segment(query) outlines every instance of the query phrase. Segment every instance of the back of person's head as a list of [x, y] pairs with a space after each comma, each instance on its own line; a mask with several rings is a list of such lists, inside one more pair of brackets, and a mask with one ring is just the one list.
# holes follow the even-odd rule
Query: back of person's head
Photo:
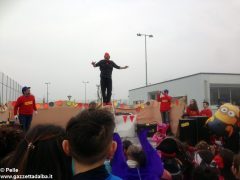
[[71, 119], [68, 123], [66, 129], [67, 137], [63, 144], [64, 149], [66, 153], [70, 155], [79, 163], [85, 165], [89, 165], [94, 164], [98, 162], [104, 161], [108, 156], [112, 156], [116, 148], [116, 144], [114, 143], [112, 139], [115, 126], [113, 114], [107, 110], [100, 109], [95, 111], [85, 110], [79, 114]]
[[202, 140], [203, 141], [198, 142], [195, 146], [196, 149], [199, 150], [210, 150], [210, 146], [207, 142]]
[[231, 150], [225, 149], [221, 149], [219, 153], [220, 154], [218, 154], [213, 158], [212, 165], [216, 164], [216, 166], [220, 171], [222, 176], [226, 179], [234, 179], [233, 173], [232, 173], [231, 169], [233, 161], [234, 154]]
[[127, 151], [129, 147], [129, 146], [133, 144], [130, 140], [123, 140], [122, 144], [123, 142], [123, 149], [125, 156], [127, 152]]
[[195, 165], [205, 167], [209, 167], [214, 157], [214, 156], [211, 151], [207, 150], [200, 150], [196, 152], [195, 151], [194, 158]]
[[133, 160], [137, 162], [138, 166], [138, 167], [142, 167], [146, 165], [146, 158], [145, 154], [142, 149], [138, 146], [134, 145], [130, 145], [127, 151], [127, 154], [128, 160]]
[[97, 107], [97, 103], [94, 101], [93, 101], [89, 103], [89, 110], [95, 110]]
[[205, 167], [199, 166], [195, 168], [193, 172], [193, 176], [192, 179], [197, 180], [218, 180], [219, 178], [218, 171], [217, 173], [216, 169], [209, 167]]
[[233, 160], [232, 171], [234, 175], [237, 179], [240, 179], [240, 154], [236, 154], [238, 155], [235, 155]]
[[25, 137], [20, 143], [14, 152], [8, 164], [8, 168], [17, 168], [19, 174], [23, 175], [34, 174], [42, 174], [47, 175], [51, 174], [53, 177], [53, 179], [57, 179], [62, 180], [69, 179], [71, 175], [71, 159], [65, 155], [61, 145], [63, 140], [65, 136], [65, 132], [63, 128], [53, 125], [39, 125], [34, 127], [28, 131]]
[[162, 156], [171, 157], [176, 157], [176, 155], [179, 151], [177, 143], [175, 139], [173, 138], [168, 137], [164, 139], [156, 148], [156, 149], [161, 151]]
[[0, 129], [0, 161], [5, 158], [8, 154], [12, 152], [23, 138], [24, 136], [24, 132], [22, 130], [7, 126], [2, 126]]

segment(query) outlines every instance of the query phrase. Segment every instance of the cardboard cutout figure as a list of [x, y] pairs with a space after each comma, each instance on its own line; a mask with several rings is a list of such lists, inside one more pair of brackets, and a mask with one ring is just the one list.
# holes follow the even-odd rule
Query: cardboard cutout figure
[[176, 136], [177, 136], [179, 121], [179, 120], [182, 116], [184, 112], [184, 109], [186, 105], [185, 101], [185, 97], [179, 99], [175, 99], [177, 98], [172, 99], [171, 105], [170, 116], [170, 124], [171, 132]]
[[140, 124], [160, 124], [162, 123], [162, 119], [161, 115], [159, 111], [159, 102], [152, 100], [151, 101], [144, 104], [144, 106], [141, 111], [137, 113], [137, 123]]

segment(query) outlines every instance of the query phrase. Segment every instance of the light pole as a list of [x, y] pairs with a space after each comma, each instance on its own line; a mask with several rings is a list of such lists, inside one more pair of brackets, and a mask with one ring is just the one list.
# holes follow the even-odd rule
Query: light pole
[[144, 36], [145, 42], [145, 61], [146, 75], [146, 87], [148, 84], [147, 71], [147, 46], [146, 37], [153, 38], [153, 35], [144, 34], [138, 33], [137, 36]]
[[86, 81], [81, 82], [84, 83], [85, 87], [85, 105], [86, 103], [86, 85], [90, 82]]
[[49, 82], [44, 83], [46, 84], [47, 88], [47, 103], [49, 103], [49, 100], [48, 102], [49, 99], [48, 100], [49, 97], [49, 93], [48, 88], [49, 84], [52, 84]]

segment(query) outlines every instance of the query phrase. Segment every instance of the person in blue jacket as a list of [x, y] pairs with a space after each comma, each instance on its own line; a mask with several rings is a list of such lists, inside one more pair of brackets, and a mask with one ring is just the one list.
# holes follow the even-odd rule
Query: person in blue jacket
[[164, 169], [163, 166], [161, 159], [156, 151], [147, 140], [147, 130], [143, 130], [139, 132], [138, 137], [142, 147], [143, 152], [145, 153], [146, 161], [145, 165], [143, 166], [137, 166], [134, 168], [127, 165], [126, 159], [124, 156], [121, 138], [120, 137], [116, 132], [114, 136], [113, 140], [117, 142], [117, 149], [113, 158], [111, 162], [112, 168], [112, 172], [113, 174], [118, 176], [125, 180], [159, 180], [163, 174]]
[[113, 114], [106, 110], [100, 109], [98, 110], [85, 110], [70, 120], [67, 125], [66, 130], [67, 135], [65, 139], [62, 144], [64, 152], [72, 157], [72, 168], [73, 176], [72, 180], [120, 180], [122, 179], [108, 172], [104, 164], [105, 159], [111, 159], [116, 149], [116, 142], [113, 141], [113, 133], [115, 126]]

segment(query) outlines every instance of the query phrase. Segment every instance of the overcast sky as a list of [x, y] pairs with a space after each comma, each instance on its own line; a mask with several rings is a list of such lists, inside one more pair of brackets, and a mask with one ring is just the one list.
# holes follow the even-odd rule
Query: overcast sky
[[50, 99], [65, 99], [68, 94], [72, 95], [74, 99], [84, 99], [84, 86], [82, 81], [89, 81], [87, 88], [88, 99], [96, 99], [96, 86], [100, 80], [99, 76], [100, 72], [98, 68], [93, 68], [90, 63], [102, 59], [105, 52], [109, 52], [112, 60], [120, 66], [130, 65], [130, 69], [113, 71], [113, 91], [114, 97], [127, 99], [129, 89], [145, 86], [144, 38], [135, 36], [139, 33], [153, 34], [154, 38], [147, 39], [149, 83], [155, 83], [200, 72], [216, 72], [239, 73], [240, 58], [240, 0], [234, 0], [0, 0], [0, 70], [14, 79], [21, 84], [31, 86], [33, 94], [39, 99], [46, 95], [46, 87], [43, 82], [52, 82], [49, 87]]

